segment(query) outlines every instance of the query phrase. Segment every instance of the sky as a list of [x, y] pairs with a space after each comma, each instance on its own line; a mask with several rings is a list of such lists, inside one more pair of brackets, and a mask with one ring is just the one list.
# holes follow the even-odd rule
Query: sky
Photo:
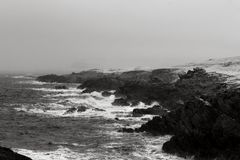
[[78, 71], [95, 68], [106, 69], [145, 67], [148, 68], [157, 68], [166, 67], [213, 58], [239, 56], [240, 48], [240, 0], [0, 0], [0, 72], [60, 72], [65, 72]]

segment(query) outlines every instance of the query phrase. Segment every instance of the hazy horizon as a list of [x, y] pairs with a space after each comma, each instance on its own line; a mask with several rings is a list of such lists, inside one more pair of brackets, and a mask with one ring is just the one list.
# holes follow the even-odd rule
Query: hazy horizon
[[40, 0], [0, 0], [0, 15], [1, 19], [0, 32], [0, 72], [18, 73], [22, 72], [27, 73], [47, 73], [54, 72], [58, 73], [75, 72], [83, 70], [96, 68], [107, 69], [144, 67], [155, 68], [167, 67], [214, 58], [230, 57], [239, 55], [240, 47], [240, 34], [239, 30], [240, 26], [240, 1], [234, 0], [161, 0], [154, 0], [149, 1], [139, 0]]

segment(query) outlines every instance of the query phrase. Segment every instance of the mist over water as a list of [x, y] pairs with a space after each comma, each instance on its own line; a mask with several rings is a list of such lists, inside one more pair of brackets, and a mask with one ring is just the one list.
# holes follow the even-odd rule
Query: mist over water
[[165, 0], [161, 1], [155, 0], [148, 2], [141, 0], [135, 0], [131, 1], [123, 0], [104, 0], [100, 1], [94, 0], [90, 1], [84, 0], [43, 0], [39, 1], [25, 0], [20, 1], [16, 0], [2, 1], [0, 3], [0, 15], [1, 19], [0, 32], [1, 35], [0, 40], [0, 72], [9, 72], [14, 73], [18, 72], [45, 73], [65, 73], [69, 72], [95, 68], [107, 69], [114, 68], [126, 68], [145, 67], [156, 68], [167, 67], [205, 59], [238, 55], [240, 49], [238, 44], [239, 40], [240, 16], [240, 6], [238, 0], [215, 0], [209, 1], [205, 0], [199, 1], [185, 0], [181, 1], [175, 0]]

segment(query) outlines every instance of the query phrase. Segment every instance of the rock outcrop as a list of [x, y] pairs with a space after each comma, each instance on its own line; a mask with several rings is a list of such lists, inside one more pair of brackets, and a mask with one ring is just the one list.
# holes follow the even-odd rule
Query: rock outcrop
[[56, 88], [54, 89], [68, 89], [68, 87], [64, 85], [58, 85], [54, 87]]
[[29, 158], [25, 156], [24, 156], [12, 151], [11, 149], [3, 147], [0, 147], [0, 159], [3, 160], [31, 160], [31, 158]]
[[134, 109], [132, 115], [135, 117], [137, 117], [145, 115], [160, 115], [160, 116], [168, 112], [167, 111], [167, 110], [162, 108], [161, 106], [156, 105], [150, 108], [144, 109], [137, 109], [139, 108]]
[[129, 103], [133, 102], [143, 102], [147, 104], [150, 104], [156, 101], [158, 102], [165, 108], [172, 110], [176, 109], [178, 106], [182, 104], [191, 97], [196, 96], [208, 95], [212, 94], [213, 95], [227, 88], [226, 84], [224, 84], [225, 78], [218, 74], [208, 73], [204, 70], [199, 68], [197, 68], [192, 71], [188, 71], [187, 73], [179, 75], [179, 79], [171, 83], [165, 83], [161, 80], [155, 79], [148, 82], [140, 81], [133, 81], [125, 83], [120, 87], [116, 90], [115, 94], [120, 97], [124, 97]]
[[127, 100], [123, 98], [118, 98], [120, 99], [115, 99], [113, 103], [112, 104], [112, 105], [117, 106], [130, 106], [130, 102], [129, 104]]
[[61, 83], [69, 83], [69, 81], [65, 76], [61, 76], [52, 74], [48, 75], [40, 76], [36, 79], [39, 81], [43, 82], [47, 82], [54, 83], [52, 82]]
[[113, 95], [113, 93], [108, 91], [103, 91], [102, 94], [103, 97], [108, 97], [112, 95]]
[[197, 159], [215, 159], [213, 158], [222, 159], [240, 159], [240, 117], [239, 119], [240, 111], [240, 89], [234, 89], [221, 92], [216, 95], [202, 98], [194, 98], [186, 102], [184, 106], [161, 117], [156, 117], [135, 131], [146, 131], [154, 134], [165, 135], [167, 134], [174, 135], [171, 139], [163, 145], [163, 150], [168, 153], [177, 154], [184, 157], [193, 155]]
[[64, 115], [71, 114], [75, 112], [85, 112], [88, 108], [89, 110], [89, 108], [83, 105], [81, 106], [73, 107], [68, 109], [64, 114]]
[[108, 91], [115, 90], [119, 87], [123, 85], [123, 81], [117, 78], [104, 77], [102, 78], [94, 79], [90, 79], [82, 83], [83, 84], [78, 87], [78, 88], [85, 89], [86, 89], [85, 93], [86, 92], [90, 93], [89, 92], [97, 91], [101, 92], [99, 91]]

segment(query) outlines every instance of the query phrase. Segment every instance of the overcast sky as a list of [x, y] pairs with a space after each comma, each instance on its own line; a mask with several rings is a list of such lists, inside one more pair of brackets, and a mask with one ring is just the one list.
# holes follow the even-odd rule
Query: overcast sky
[[131, 68], [140, 66], [158, 68], [218, 57], [240, 56], [240, 0], [0, 0], [0, 71], [19, 72], [19, 71], [32, 72], [48, 72], [59, 71], [63, 72], [76, 71], [92, 68]]

